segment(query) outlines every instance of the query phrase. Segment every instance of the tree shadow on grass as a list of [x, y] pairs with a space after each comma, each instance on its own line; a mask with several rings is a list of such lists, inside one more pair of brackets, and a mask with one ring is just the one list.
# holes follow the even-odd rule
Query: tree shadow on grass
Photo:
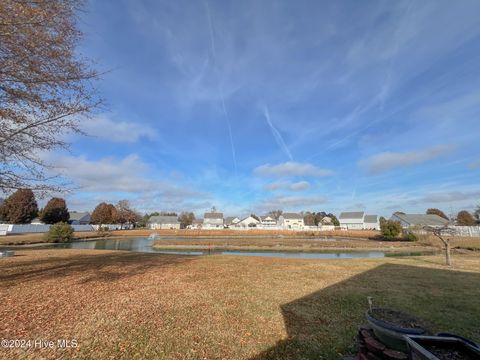
[[[80, 283], [86, 283], [94, 281], [114, 281], [144, 273], [152, 268], [159, 269], [168, 266], [179, 264], [193, 260], [193, 256], [166, 255], [129, 252], [114, 252], [90, 254], [76, 254], [72, 252], [67, 256], [55, 256], [29, 259], [0, 263], [0, 287], [11, 287], [21, 282], [42, 281], [52, 279], [60, 280], [70, 276], [77, 276]], [[47, 250], [36, 250], [42, 252]]]
[[424, 320], [428, 328], [433, 332], [443, 331], [462, 335], [480, 342], [480, 302], [480, 274], [474, 273], [392, 264], [383, 264], [373, 269], [321, 290], [281, 306], [288, 337], [280, 341], [273, 347], [253, 357], [252, 360], [275, 359], [337, 359], [346, 354], [355, 352], [355, 336], [358, 326], [365, 323], [365, 312], [367, 308], [367, 296], [374, 297], [374, 305], [388, 307], [405, 311]]

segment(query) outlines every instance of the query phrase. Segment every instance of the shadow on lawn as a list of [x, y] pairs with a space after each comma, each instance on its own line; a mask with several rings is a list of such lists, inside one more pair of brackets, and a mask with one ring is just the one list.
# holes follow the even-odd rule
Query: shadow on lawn
[[389, 307], [406, 311], [423, 319], [428, 327], [434, 332], [442, 331], [459, 334], [470, 338], [478, 342], [480, 338], [480, 310], [479, 306], [480, 292], [480, 274], [393, 264], [384, 264], [317, 292], [281, 306], [288, 338], [280, 341], [273, 347], [253, 357], [252, 360], [271, 359], [337, 359], [349, 353], [354, 353], [355, 335], [359, 325], [365, 323], [365, 312], [367, 308], [367, 296], [373, 296], [375, 305]]
[[[37, 259], [14, 261], [6, 263], [0, 264], [0, 287], [14, 286], [19, 282], [41, 281], [51, 279], [58, 279], [60, 282], [64, 277], [68, 277], [73, 275], [77, 276], [80, 283], [87, 283], [93, 281], [114, 281], [144, 273], [152, 268], [159, 269], [167, 266], [174, 265], [193, 260], [191, 256], [164, 255], [127, 252], [120, 252], [116, 253], [102, 253], [93, 255], [79, 254], [72, 254], [68, 256], [56, 257], [58, 256]], [[38, 249], [37, 251], [47, 251]]]

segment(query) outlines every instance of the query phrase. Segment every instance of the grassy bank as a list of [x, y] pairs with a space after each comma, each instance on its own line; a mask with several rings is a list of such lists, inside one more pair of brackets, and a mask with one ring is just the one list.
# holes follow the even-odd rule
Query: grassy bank
[[[28, 234], [20, 234], [4, 236], [0, 236], [0, 246], [4, 246], [13, 245], [15, 246], [20, 245], [28, 245], [44, 243], [45, 241], [45, 233], [30, 233]], [[81, 240], [94, 239], [99, 237], [98, 232], [74, 232], [74, 240]]]
[[300, 239], [284, 238], [262, 238], [254, 239], [250, 238], [232, 239], [227, 238], [221, 239], [190, 239], [174, 239], [156, 240], [153, 246], [157, 249], [180, 249], [203, 250], [222, 250], [263, 251], [303, 251], [305, 252], [331, 250], [332, 251], [342, 250], [349, 251], [357, 250], [370, 251], [389, 251], [396, 252], [401, 251], [405, 252], [412, 251], [435, 251], [438, 247], [426, 244], [422, 244], [414, 242], [388, 241], [380, 241], [364, 239], [363, 240], [353, 239], [343, 239], [326, 240], [322, 238], [311, 239], [307, 238]]
[[461, 334], [480, 342], [478, 302], [480, 295], [480, 256], [454, 256], [454, 268], [448, 269], [441, 265], [442, 257], [393, 258], [362, 260], [305, 260], [216, 256], [204, 257], [173, 256], [85, 250], [23, 250], [16, 257], [0, 259], [0, 334], [2, 338], [23, 339], [77, 339], [79, 348], [67, 350], [49, 349], [24, 351], [0, 349], [0, 358], [50, 358], [175, 359], [290, 359], [319, 358], [334, 359], [353, 350], [354, 338], [357, 326], [364, 322], [367, 296], [373, 296], [375, 304], [398, 308], [423, 318], [433, 331], [446, 331]]
[[[110, 232], [110, 237], [147, 237], [153, 233], [166, 237], [183, 237], [199, 239], [224, 238], [262, 238], [273, 237], [296, 238], [332, 237], [361, 238], [366, 238], [378, 235], [378, 232], [372, 231], [333, 231], [329, 232], [297, 231], [281, 231], [259, 230], [239, 231], [226, 229], [222, 230], [191, 230], [187, 229], [177, 230], [164, 230], [136, 229], [134, 230], [119, 230]], [[5, 245], [20, 245], [41, 243], [45, 241], [42, 233], [32, 233], [30, 234], [25, 234], [4, 236], [0, 236], [0, 246]], [[74, 237], [79, 240], [99, 237], [96, 232], [75, 232]]]

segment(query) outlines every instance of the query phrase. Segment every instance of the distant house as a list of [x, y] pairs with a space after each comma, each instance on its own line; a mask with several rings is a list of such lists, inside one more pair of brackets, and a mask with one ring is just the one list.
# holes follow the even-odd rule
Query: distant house
[[72, 211], [70, 212], [69, 213], [69, 224], [74, 225], [87, 225], [91, 223], [91, 216], [89, 212], [80, 212]]
[[148, 227], [151, 229], [180, 229], [180, 223], [178, 220], [177, 216], [169, 215], [160, 215], [156, 216], [151, 216], [148, 221]]
[[240, 221], [236, 224], [234, 226], [236, 227], [247, 228], [256, 227], [259, 223], [260, 225], [260, 221], [252, 216], [248, 216]]
[[235, 225], [240, 222], [240, 219], [237, 217], [227, 217], [224, 222], [225, 226], [229, 226], [228, 227]]
[[206, 229], [219, 229], [224, 228], [224, 224], [223, 213], [213, 212], [209, 212], [204, 214], [203, 228]]
[[363, 230], [372, 229], [379, 230], [380, 228], [379, 219], [378, 215], [368, 215], [361, 211], [359, 212], [344, 212], [340, 214], [339, 219], [340, 224], [341, 228], [349, 230]]
[[187, 229], [202, 229], [203, 223], [203, 219], [194, 219], [192, 222], [192, 224], [187, 226]]
[[437, 215], [433, 214], [403, 214], [397, 213], [393, 214], [390, 220], [399, 221], [402, 227], [405, 228], [420, 226], [418, 227], [424, 226], [441, 227], [447, 225], [449, 221]]
[[267, 215], [268, 216], [261, 216], [260, 219], [262, 225], [265, 226], [275, 226], [277, 225], [277, 221], [271, 216]]
[[365, 215], [364, 220], [364, 229], [367, 229], [380, 230], [380, 227], [379, 216], [375, 215]]
[[302, 214], [296, 213], [284, 213], [279, 217], [278, 224], [279, 226], [285, 229], [303, 229], [304, 227], [304, 219]]
[[339, 217], [340, 226], [345, 229], [352, 230], [359, 230], [364, 229], [364, 220], [365, 214], [362, 210], [362, 212], [342, 212]]
[[333, 225], [333, 222], [331, 217], [327, 216], [326, 216], [321, 219], [321, 224], [324, 225]]
[[32, 225], [44, 225], [45, 223], [41, 221], [42, 220], [38, 217], [37, 217], [31, 220], [31, 222]]

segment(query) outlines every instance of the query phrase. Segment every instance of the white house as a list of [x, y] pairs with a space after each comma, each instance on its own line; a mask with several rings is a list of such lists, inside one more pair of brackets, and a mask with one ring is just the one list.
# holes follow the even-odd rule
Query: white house
[[437, 215], [433, 214], [404, 214], [396, 213], [389, 219], [395, 221], [399, 221], [402, 227], [405, 228], [420, 226], [418, 227], [425, 226], [440, 227], [444, 226], [448, 224], [448, 220], [445, 219]]
[[224, 227], [224, 222], [223, 213], [214, 212], [204, 213], [203, 229], [223, 229]]
[[365, 215], [364, 220], [364, 229], [376, 230], [380, 230], [380, 227], [379, 216], [375, 215]]
[[148, 221], [148, 227], [151, 229], [156, 229], [154, 230], [163, 229], [180, 229], [180, 223], [178, 220], [177, 216], [167, 215], [159, 215], [157, 216], [151, 216]]
[[192, 224], [187, 226], [187, 229], [202, 229], [203, 223], [203, 219], [194, 219], [192, 222]]
[[277, 225], [277, 221], [272, 216], [266, 215], [268, 216], [262, 216], [260, 217], [261, 225], [264, 226], [268, 227], [269, 226], [275, 226]]
[[240, 221], [241, 220], [237, 217], [227, 217], [224, 222], [225, 226], [231, 227], [239, 223]]
[[279, 217], [278, 224], [279, 226], [285, 229], [303, 229], [304, 227], [304, 222], [303, 215], [298, 213], [284, 213]]
[[339, 220], [341, 228], [349, 230], [360, 230], [373, 229], [378, 230], [380, 229], [379, 218], [377, 215], [367, 215], [362, 211], [360, 212], [342, 212], [339, 217]]
[[243, 219], [233, 226], [235, 226], [236, 227], [245, 228], [249, 228], [256, 227], [259, 223], [260, 225], [260, 221], [252, 216], [249, 216], [244, 219]]
[[362, 212], [342, 212], [339, 217], [340, 226], [345, 229], [352, 230], [359, 230], [364, 229], [364, 220], [365, 214], [362, 210]]
[[69, 212], [69, 223], [72, 225], [86, 225], [90, 224], [91, 220], [91, 216], [89, 212], [80, 212], [73, 211]]

